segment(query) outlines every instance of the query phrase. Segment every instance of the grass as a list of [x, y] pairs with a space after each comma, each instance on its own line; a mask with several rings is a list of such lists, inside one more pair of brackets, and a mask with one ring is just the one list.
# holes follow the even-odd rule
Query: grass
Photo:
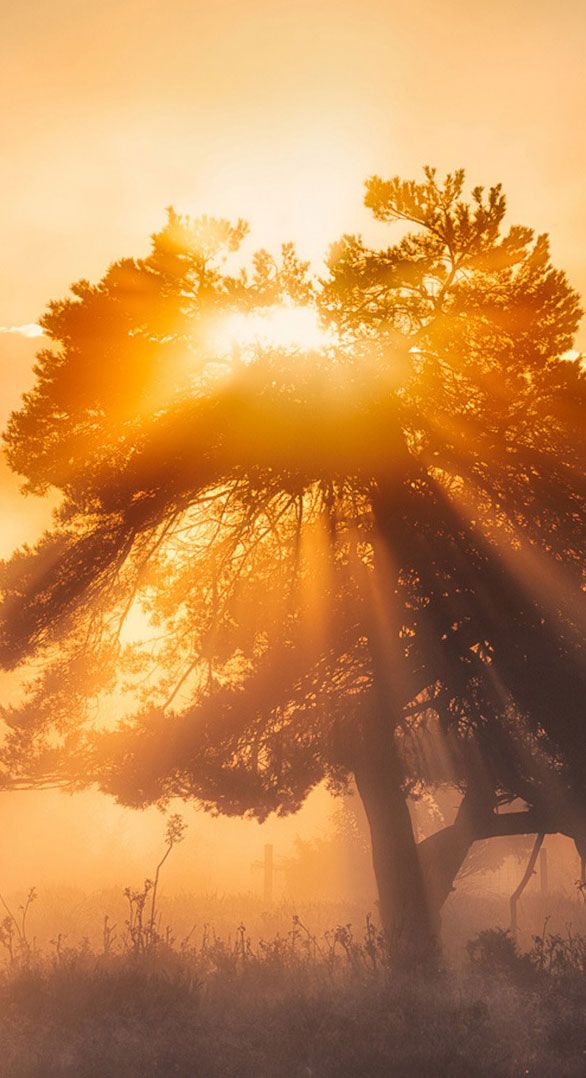
[[347, 925], [317, 938], [297, 917], [287, 933], [253, 943], [242, 924], [229, 943], [209, 931], [196, 942], [145, 933], [141, 942], [129, 929], [114, 942], [106, 930], [99, 949], [86, 942], [70, 947], [57, 938], [50, 953], [41, 953], [26, 941], [17, 943], [0, 979], [0, 1072], [8, 1076], [100, 1076], [177, 1075], [204, 1078], [354, 1078], [358, 1076], [442, 1076], [583, 1075], [586, 1071], [586, 941], [583, 936], [545, 934], [536, 938], [530, 951], [522, 955], [504, 930], [483, 931], [469, 944], [465, 965], [458, 971], [440, 970], [427, 978], [393, 974], [379, 933], [369, 919], [357, 937]]
[[374, 920], [347, 903], [306, 903], [302, 908], [286, 900], [267, 910], [255, 896], [179, 896], [164, 899], [167, 928], [161, 918], [160, 870], [184, 832], [181, 819], [170, 818], [163, 852], [152, 878], [141, 888], [83, 896], [72, 890], [49, 893], [37, 904], [35, 890], [4, 900], [0, 936], [5, 961], [0, 973], [0, 1075], [10, 1078], [126, 1078], [175, 1075], [190, 1078], [441, 1078], [586, 1075], [586, 905], [582, 895], [527, 895], [521, 911], [521, 950], [507, 931], [507, 897], [458, 893], [445, 904], [446, 965], [426, 975], [396, 972]]

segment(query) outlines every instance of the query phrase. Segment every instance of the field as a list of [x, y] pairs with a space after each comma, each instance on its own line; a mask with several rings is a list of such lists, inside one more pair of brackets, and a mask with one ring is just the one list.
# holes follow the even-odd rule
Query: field
[[12, 921], [7, 913], [2, 930], [6, 961], [0, 982], [0, 1073], [7, 1076], [72, 1076], [196, 1075], [202, 1078], [313, 1078], [366, 1076], [583, 1075], [586, 1067], [586, 943], [583, 908], [563, 895], [548, 898], [553, 915], [547, 923], [541, 895], [526, 900], [523, 910], [525, 928], [542, 920], [542, 932], [522, 935], [523, 954], [503, 928], [481, 931], [465, 946], [464, 932], [489, 918], [504, 920], [504, 901], [495, 897], [493, 907], [470, 896], [448, 904], [445, 920], [448, 957], [422, 977], [393, 971], [374, 922], [355, 907], [322, 903], [296, 910], [285, 902], [266, 912], [255, 896], [180, 896], [162, 899], [163, 916], [150, 908], [151, 892], [109, 892], [83, 897], [69, 890], [33, 900], [23, 920], [27, 899], [15, 895]]

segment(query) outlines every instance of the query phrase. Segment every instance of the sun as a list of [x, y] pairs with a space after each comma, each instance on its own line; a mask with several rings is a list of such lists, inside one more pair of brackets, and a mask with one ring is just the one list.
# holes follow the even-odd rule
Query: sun
[[257, 352], [271, 348], [306, 351], [322, 350], [334, 344], [333, 332], [320, 325], [317, 313], [310, 307], [281, 304], [249, 312], [234, 312], [217, 320], [209, 333], [210, 344], [219, 355], [228, 355], [236, 351], [245, 359], [252, 359]]

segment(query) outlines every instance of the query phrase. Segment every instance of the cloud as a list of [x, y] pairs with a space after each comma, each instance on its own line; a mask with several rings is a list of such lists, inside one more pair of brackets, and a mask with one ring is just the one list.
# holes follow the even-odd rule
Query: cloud
[[37, 323], [25, 323], [27, 324], [8, 326], [0, 326], [0, 333], [7, 334], [18, 334], [30, 338], [36, 338], [45, 335], [42, 329]]

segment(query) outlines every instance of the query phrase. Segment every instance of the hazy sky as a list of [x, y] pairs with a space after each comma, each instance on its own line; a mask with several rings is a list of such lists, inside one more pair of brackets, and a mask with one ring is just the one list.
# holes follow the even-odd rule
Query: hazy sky
[[[3, 151], [0, 210], [0, 327], [36, 321], [49, 299], [61, 297], [74, 279], [99, 277], [113, 258], [144, 253], [170, 202], [180, 211], [245, 216], [252, 225], [254, 243], [271, 246], [289, 238], [317, 262], [328, 243], [346, 230], [383, 238], [386, 231], [372, 226], [361, 205], [363, 180], [370, 173], [415, 175], [427, 161], [443, 169], [466, 166], [472, 183], [504, 182], [512, 219], [550, 232], [555, 260], [569, 272], [572, 282], [586, 295], [586, 142], [583, 129], [586, 100], [586, 5], [583, 0], [300, 0], [100, 0], [1, 0], [0, 134]], [[5, 415], [29, 381], [34, 342], [4, 333], [0, 337], [1, 410]], [[37, 530], [44, 511], [33, 502], [21, 503], [3, 468], [0, 472], [1, 552], [7, 554], [24, 526]], [[25, 817], [33, 850], [36, 824], [33, 809], [22, 810], [24, 795], [12, 803], [16, 828]]]
[[556, 257], [586, 293], [586, 204], [583, 195], [586, 155], [583, 127], [586, 98], [586, 6], [582, 0], [327, 0], [216, 0], [208, 5], [194, 0], [27, 0], [22, 5], [4, 1], [2, 5], [2, 166], [0, 324], [34, 321], [49, 298], [61, 296], [72, 279], [99, 276], [113, 257], [142, 252], [170, 202], [179, 210], [244, 215], [252, 222], [254, 237], [266, 244], [293, 237], [313, 257], [343, 230], [361, 229], [368, 217], [361, 207], [362, 181], [370, 172], [415, 174], [426, 161], [444, 168], [465, 165], [473, 182], [504, 181], [513, 218], [551, 232]]

